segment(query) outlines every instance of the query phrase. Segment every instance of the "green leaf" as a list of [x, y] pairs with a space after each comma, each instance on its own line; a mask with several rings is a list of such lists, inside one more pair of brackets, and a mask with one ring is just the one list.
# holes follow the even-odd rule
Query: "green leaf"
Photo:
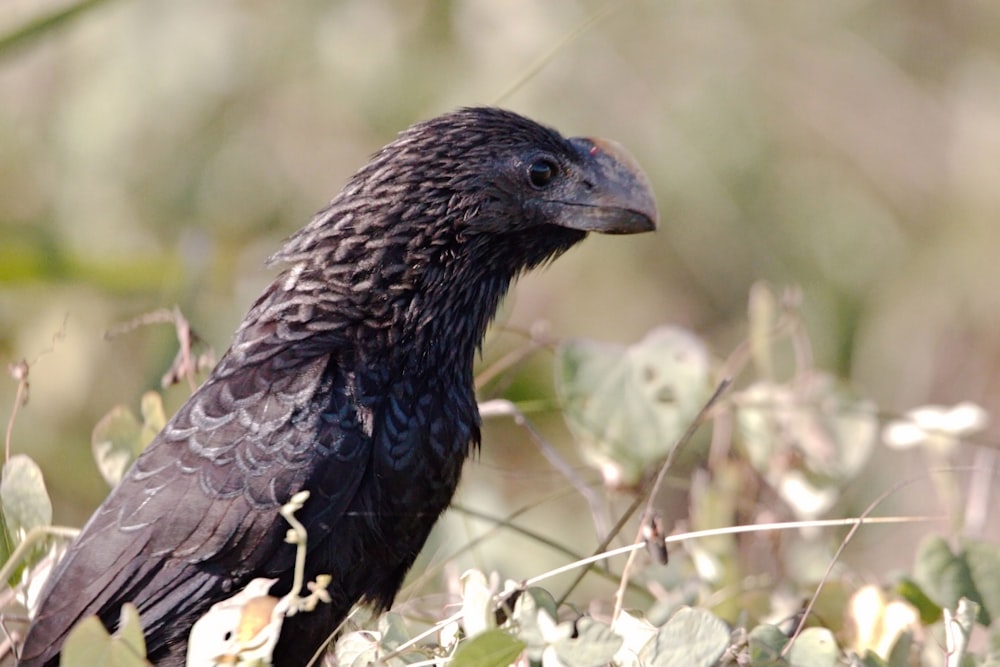
[[863, 667], [890, 667], [881, 657], [869, 650], [866, 650], [864, 655], [859, 658], [859, 664]]
[[541, 587], [536, 586], [525, 589], [522, 593], [522, 597], [526, 596], [530, 597], [537, 609], [545, 611], [553, 618], [557, 618], [557, 605], [555, 599], [549, 591]]
[[[914, 578], [931, 599], [941, 607], [955, 609], [962, 597], [979, 603], [979, 623], [988, 626], [991, 621], [990, 613], [983, 603], [983, 597], [973, 576], [973, 572], [968, 559], [968, 552], [964, 550], [958, 554], [954, 554], [945, 540], [941, 537], [933, 536], [923, 542], [918, 552], [914, 570]], [[984, 565], [989, 566], [991, 559], [987, 549], [977, 549], [977, 573], [987, 586], [996, 586], [996, 572], [979, 572]], [[993, 589], [991, 595], [997, 592]]]
[[642, 649], [639, 655], [640, 663], [649, 667], [712, 667], [729, 646], [730, 631], [726, 624], [708, 611], [686, 607], [679, 610]]
[[390, 611], [379, 616], [378, 623], [379, 633], [381, 637], [380, 645], [386, 651], [391, 651], [411, 639], [411, 635], [408, 631], [406, 625], [406, 619], [399, 613]]
[[[963, 544], [971, 577], [979, 594], [978, 601], [983, 608], [983, 613], [987, 619], [1000, 619], [1000, 548], [995, 544], [973, 540], [965, 540]], [[990, 625], [990, 620], [984, 624]]]
[[122, 608], [121, 619], [121, 628], [114, 636], [110, 635], [97, 617], [88, 617], [79, 622], [73, 629], [68, 636], [62, 650], [61, 667], [92, 667], [97, 664], [106, 667], [148, 667], [149, 663], [145, 659], [145, 646], [138, 615], [133, 605], [127, 604]]
[[460, 644], [450, 663], [451, 667], [508, 667], [521, 653], [526, 645], [518, 639], [500, 630], [490, 630]]
[[818, 627], [812, 627], [804, 630], [793, 642], [788, 655], [788, 661], [791, 667], [833, 667], [837, 664], [839, 652], [833, 633], [829, 629]]
[[910, 661], [910, 657], [913, 652], [914, 640], [912, 632], [907, 631], [901, 633], [891, 649], [888, 659], [888, 667], [909, 667]]
[[[793, 383], [758, 382], [733, 396], [737, 407], [737, 425], [741, 443], [751, 464], [784, 499], [801, 519], [815, 518], [837, 501], [841, 484], [856, 475], [868, 461], [878, 434], [878, 420], [874, 404], [853, 397], [841, 387], [833, 377], [823, 373], [815, 372], [800, 377]], [[776, 466], [774, 461], [786, 461], [794, 464]]]
[[166, 417], [161, 394], [154, 391], [148, 391], [141, 397], [140, 409], [143, 419], [142, 429], [140, 435], [140, 449], [136, 454], [140, 453], [166, 425]]
[[[13, 539], [7, 526], [2, 511], [0, 511], [0, 565], [6, 564], [15, 548], [16, 544]], [[13, 586], [19, 578], [18, 576], [12, 578], [8, 583]]]
[[7, 529], [14, 540], [19, 542], [23, 535], [35, 527], [50, 526], [52, 518], [52, 507], [40, 469], [30, 457], [19, 453], [11, 457], [3, 467], [0, 477], [0, 500]]
[[164, 427], [166, 420], [161, 395], [153, 390], [142, 395], [140, 406], [142, 418], [141, 423], [131, 410], [122, 404], [114, 407], [94, 426], [91, 439], [93, 455], [100, 472], [109, 485], [114, 488], [135, 459]]
[[786, 665], [786, 661], [780, 657], [788, 641], [788, 637], [776, 625], [761, 625], [754, 628], [749, 635], [749, 642], [751, 665]]
[[968, 653], [970, 639], [976, 622], [976, 618], [981, 609], [980, 605], [966, 598], [961, 598], [958, 603], [957, 608], [949, 614], [950, 618], [946, 623], [947, 627], [949, 659], [949, 664], [967, 665], [971, 666], [978, 664], [974, 656]]
[[337, 667], [351, 667], [355, 665], [364, 665], [376, 664], [381, 653], [379, 644], [380, 634], [371, 631], [361, 630], [342, 635], [337, 641], [335, 652]]
[[572, 628], [567, 624], [556, 623], [555, 604], [549, 593], [542, 588], [528, 588], [516, 600], [511, 617], [512, 625], [517, 629], [517, 638], [523, 642], [530, 660], [541, 660], [544, 649], [559, 638], [572, 634]]
[[606, 665], [611, 661], [623, 643], [623, 638], [612, 632], [610, 627], [589, 617], [582, 617], [575, 623], [576, 637], [554, 641], [552, 645], [557, 656], [565, 667], [592, 667], [596, 665]]
[[51, 36], [56, 29], [68, 24], [88, 10], [103, 4], [106, 0], [79, 0], [42, 14], [31, 20], [0, 36], [0, 57], [9, 55], [17, 49], [29, 44], [34, 40]]
[[127, 646], [144, 656], [145, 654], [145, 645], [143, 632], [138, 611], [134, 605], [130, 603], [126, 603], [121, 610], [119, 628], [114, 636]]
[[143, 447], [143, 427], [133, 413], [125, 406], [119, 405], [112, 408], [95, 426], [92, 433], [92, 451], [100, 473], [111, 487], [115, 487]]
[[602, 472], [609, 485], [634, 485], [650, 465], [663, 459], [688, 427], [710, 395], [710, 357], [702, 341], [693, 334], [680, 328], [662, 327], [652, 331], [640, 342], [630, 347], [579, 340], [565, 342], [558, 348], [555, 366], [557, 387], [567, 424], [578, 440], [587, 461]]
[[917, 609], [922, 624], [931, 625], [942, 618], [942, 607], [934, 602], [915, 581], [907, 577], [902, 577], [896, 586], [896, 592]]
[[632, 667], [638, 664], [637, 658], [639, 651], [658, 633], [658, 628], [651, 623], [645, 618], [634, 616], [623, 610], [615, 622], [614, 632], [624, 639], [619, 662], [626, 667]]

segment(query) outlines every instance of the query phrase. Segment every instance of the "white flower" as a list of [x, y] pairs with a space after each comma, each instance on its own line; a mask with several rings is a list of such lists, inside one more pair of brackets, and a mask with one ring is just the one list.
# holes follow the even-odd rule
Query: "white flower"
[[798, 516], [808, 519], [816, 518], [832, 506], [838, 497], [838, 492], [831, 488], [821, 488], [812, 484], [801, 471], [793, 470], [786, 473], [780, 482], [779, 493], [783, 499], [793, 507]]
[[894, 420], [887, 423], [882, 433], [882, 437], [887, 446], [897, 449], [908, 449], [919, 445], [933, 448], [945, 454], [949, 453], [963, 437], [983, 430], [988, 423], [988, 415], [982, 407], [970, 402], [964, 402], [949, 408], [935, 405], [921, 407], [907, 412], [904, 420]]

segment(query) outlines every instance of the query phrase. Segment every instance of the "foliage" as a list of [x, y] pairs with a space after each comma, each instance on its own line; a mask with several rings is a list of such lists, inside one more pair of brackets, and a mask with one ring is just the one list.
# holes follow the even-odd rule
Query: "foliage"
[[66, 640], [63, 656], [60, 664], [64, 667], [91, 667], [98, 665], [109, 667], [142, 667], [148, 664], [144, 659], [145, 653], [145, 645], [138, 613], [133, 605], [127, 604], [122, 608], [118, 631], [110, 635], [98, 618], [92, 617], [82, 620], [70, 633]]
[[[244, 268], [273, 246], [346, 169], [393, 131], [434, 109], [497, 97], [496, 76], [525, 80], [523, 55], [547, 51], [530, 73], [556, 65], [512, 102], [533, 115], [611, 133], [640, 152], [669, 208], [669, 229], [613, 258], [595, 251], [563, 274], [586, 281], [595, 260], [619, 278], [586, 288], [617, 300], [616, 319], [592, 312], [589, 326], [620, 337], [662, 321], [694, 323], [697, 335], [673, 325], [632, 346], [565, 340], [557, 346], [556, 383], [564, 417], [584, 460], [597, 471], [567, 479], [591, 504], [599, 552], [625, 529], [656, 537], [655, 514], [628, 521], [620, 502], [644, 504], [656, 469], [671, 452], [683, 450], [667, 470], [674, 495], [651, 504], [670, 528], [668, 565], [654, 548], [623, 566], [618, 555], [576, 567], [588, 580], [566, 592], [537, 569], [532, 586], [499, 586], [499, 575], [448, 572], [449, 603], [461, 603], [464, 617], [434, 624], [447, 606], [396, 612], [348, 627], [338, 642], [338, 664], [507, 664], [514, 660], [573, 665], [611, 658], [615, 665], [694, 664], [701, 660], [727, 665], [1000, 665], [997, 545], [975, 537], [991, 521], [996, 492], [959, 464], [990, 459], [979, 441], [987, 413], [973, 404], [921, 407], [895, 416], [898, 406], [956, 400], [996, 371], [996, 273], [996, 15], [987, 4], [954, 9], [938, 3], [775, 5], [720, 3], [609, 3], [566, 36], [584, 2], [521, 4], [504, 22], [499, 3], [325, 3], [298, 8], [234, 3], [118, 3], [78, 0], [0, 35], [6, 65], [1, 227], [0, 282], [28, 287], [1, 310], [0, 349], [19, 349], [49, 327], [41, 307], [55, 294], [103, 327], [116, 310], [176, 299], [220, 320], [213, 339], [223, 340], [248, 300]], [[79, 464], [82, 447], [47, 428], [81, 411], [64, 393], [8, 445], [0, 491], [0, 563], [18, 595], [3, 598], [5, 624], [15, 635], [67, 531], [52, 527], [49, 493], [96, 476]], [[50, 371], [38, 394], [93, 391], [101, 410], [123, 398], [104, 400], [97, 387], [114, 387], [130, 400], [100, 420], [91, 443], [101, 476], [112, 484], [162, 423], [172, 401], [115, 374], [118, 366], [163, 370], [157, 351], [110, 352], [94, 343]], [[893, 530], [927, 517], [877, 517], [906, 486], [947, 515], [913, 551]], [[111, 637], [88, 621], [66, 658], [90, 665], [102, 655], [142, 665], [125, 629]], [[822, 333], [812, 351], [795, 307], [765, 288], [753, 288], [749, 323], [740, 323], [745, 290], [759, 277], [806, 285], [806, 318]], [[494, 533], [551, 547], [572, 568], [575, 550], [514, 514], [494, 518]], [[711, 407], [698, 435], [681, 446], [686, 425], [721, 376], [743, 378]], [[880, 454], [908, 472], [872, 487], [864, 472]], [[548, 296], [546, 318], [557, 323], [587, 305]], [[603, 578], [628, 580], [620, 611], [611, 611], [613, 593], [586, 584]], [[856, 517], [837, 551], [835, 531], [815, 517]], [[908, 555], [909, 566], [891, 575], [879, 569], [885, 555]], [[934, 471], [915, 478], [897, 449]], [[103, 21], [70, 33], [99, 4]], [[25, 362], [10, 417], [27, 394]], [[860, 558], [840, 558], [862, 539], [870, 542]], [[523, 391], [505, 393], [534, 418]], [[51, 485], [23, 452], [38, 452]], [[783, 519], [807, 520], [810, 527], [769, 525]], [[756, 525], [757, 536], [717, 530]], [[734, 331], [749, 332], [736, 348], [728, 346]], [[536, 335], [530, 351], [554, 343]], [[595, 477], [618, 489], [594, 488]]]
[[639, 343], [628, 347], [587, 341], [565, 341], [558, 348], [556, 356], [556, 384], [565, 418], [588, 462], [601, 471], [608, 486], [634, 486], [650, 466], [663, 459], [696, 417], [711, 393], [708, 353], [703, 342], [690, 332], [676, 327], [662, 327], [651, 332]]
[[151, 441], [166, 423], [162, 400], [159, 393], [150, 391], [142, 396], [140, 410], [142, 417], [141, 423], [126, 405], [114, 406], [94, 427], [91, 440], [94, 459], [102, 476], [110, 486], [114, 487], [134, 460]]
[[[786, 524], [809, 529], [786, 535], [788, 558], [823, 558], [826, 571], [785, 562], [786, 575], [763, 590], [755, 590], [734, 528], [747, 492], [733, 480], [741, 477], [769, 490], [792, 518], [815, 518], [834, 508], [878, 441], [875, 408], [808, 364], [807, 344], [793, 299], [779, 298], [759, 285], [773, 309], [751, 309], [751, 317], [766, 317], [770, 327], [751, 320], [751, 338], [724, 362], [713, 361], [703, 341], [681, 328], [659, 328], [632, 347], [566, 340], [556, 355], [555, 368], [565, 418], [579, 439], [584, 458], [600, 472], [610, 494], [626, 480], [639, 501], [651, 493], [657, 467], [679, 461], [670, 454], [693, 443], [684, 423], [702, 415], [703, 428], [732, 435], [726, 456], [697, 460], [691, 473], [699, 482], [690, 488], [690, 523], [704, 532], [669, 536], [646, 530], [634, 545], [601, 554], [632, 553], [618, 577], [647, 592], [647, 604], [611, 610], [598, 599], [557, 599], [542, 585], [551, 575], [543, 572], [527, 582], [501, 581], [499, 575], [468, 570], [455, 588], [461, 612], [428, 626], [438, 641], [428, 641], [427, 619], [393, 613], [345, 628], [329, 661], [341, 666], [431, 664], [494, 666], [530, 664], [546, 667], [768, 665], [806, 666], [863, 665], [872, 667], [945, 664], [945, 644], [951, 652], [948, 664], [995, 665], [1000, 609], [1000, 549], [994, 544], [958, 536], [929, 535], [914, 555], [911, 572], [880, 585], [854, 586], [852, 574], [829, 548], [822, 520]], [[307, 598], [270, 599], [263, 579], [205, 614], [192, 635], [192, 656], [239, 655], [242, 664], [265, 665], [284, 614], [309, 612], [324, 599], [321, 581]], [[17, 547], [51, 522], [51, 508], [40, 471], [27, 455], [17, 453], [4, 466], [0, 492], [6, 541]], [[94, 428], [94, 453], [101, 473], [112, 481], [164, 423], [162, 403], [155, 392], [142, 396], [142, 421], [118, 405]], [[94, 618], [83, 621], [66, 644], [65, 664], [145, 665], [134, 609], [126, 608], [120, 630], [110, 635]], [[884, 436], [893, 447], [903, 431], [908, 444], [924, 442], [934, 463], [962, 448], [965, 437], [974, 432], [967, 418], [935, 420], [923, 439], [907, 431], [928, 426], [913, 417], [886, 424]], [[44, 549], [18, 549], [4, 567], [20, 600], [32, 604], [29, 589], [38, 585], [33, 566], [48, 558]], [[725, 393], [709, 398], [710, 378], [745, 369], [767, 369]], [[282, 512], [295, 530], [289, 532], [304, 559], [306, 535], [292, 513], [308, 499], [305, 494]], [[797, 351], [784, 379], [772, 362], [786, 345]], [[842, 548], [860, 526], [876, 520], [877, 503], [856, 518]], [[973, 642], [977, 627], [989, 633], [991, 645]], [[246, 649], [219, 650], [222, 635]], [[628, 473], [607, 475], [609, 465]], [[190, 664], [211, 664], [204, 656]], [[896, 517], [895, 522], [925, 519]]]

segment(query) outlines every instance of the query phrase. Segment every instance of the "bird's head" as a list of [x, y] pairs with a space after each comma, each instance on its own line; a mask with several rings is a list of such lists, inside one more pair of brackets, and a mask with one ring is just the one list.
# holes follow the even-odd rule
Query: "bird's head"
[[284, 278], [289, 289], [324, 286], [318, 296], [328, 303], [331, 316], [372, 326], [386, 325], [390, 344], [416, 336], [432, 339], [462, 337], [477, 345], [503, 294], [516, 276], [561, 254], [591, 232], [626, 234], [655, 230], [658, 215], [650, 184], [635, 160], [617, 143], [600, 139], [568, 138], [517, 114], [494, 108], [466, 108], [414, 125], [373, 156], [350, 180], [339, 195], [271, 260], [292, 263]]
[[433, 201], [435, 193], [448, 193], [452, 229], [463, 236], [515, 237], [521, 246], [533, 236], [556, 238], [559, 229], [577, 232], [568, 236], [579, 240], [579, 232], [632, 233], [655, 230], [657, 213], [651, 188], [636, 160], [614, 141], [580, 138], [565, 139], [557, 132], [511, 112], [493, 108], [468, 108], [413, 126], [384, 151], [393, 162], [411, 159], [436, 166], [429, 171], [437, 175], [421, 184], [427, 197], [417, 196], [422, 201]]

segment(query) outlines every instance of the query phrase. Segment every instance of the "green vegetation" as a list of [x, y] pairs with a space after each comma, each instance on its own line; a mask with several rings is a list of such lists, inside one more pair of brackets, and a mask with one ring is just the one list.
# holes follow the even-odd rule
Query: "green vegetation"
[[[175, 0], [58, 3], [11, 1], [0, 7], [0, 357], [13, 371], [0, 388], [7, 447], [0, 489], [3, 579], [22, 588], [87, 517], [123, 470], [186, 396], [215, 349], [220, 350], [269, 275], [262, 263], [374, 150], [411, 122], [462, 104], [500, 103], [572, 133], [611, 136], [634, 151], [655, 184], [663, 226], [654, 237], [586, 243], [547, 272], [522, 281], [485, 347], [479, 376], [486, 417], [482, 456], [468, 464], [456, 505], [437, 529], [392, 612], [377, 620], [358, 612], [338, 640], [338, 663], [509, 665], [518, 655], [542, 665], [1000, 665], [1000, 525], [992, 514], [997, 499], [996, 444], [986, 415], [995, 414], [1000, 322], [998, 236], [1000, 16], [989, 4], [590, 1], [393, 3], [373, 0], [287, 4]], [[132, 616], [113, 637], [91, 623], [80, 627], [72, 664], [142, 665]], [[9, 633], [23, 629], [25, 598], [6, 595], [2, 618]]]

